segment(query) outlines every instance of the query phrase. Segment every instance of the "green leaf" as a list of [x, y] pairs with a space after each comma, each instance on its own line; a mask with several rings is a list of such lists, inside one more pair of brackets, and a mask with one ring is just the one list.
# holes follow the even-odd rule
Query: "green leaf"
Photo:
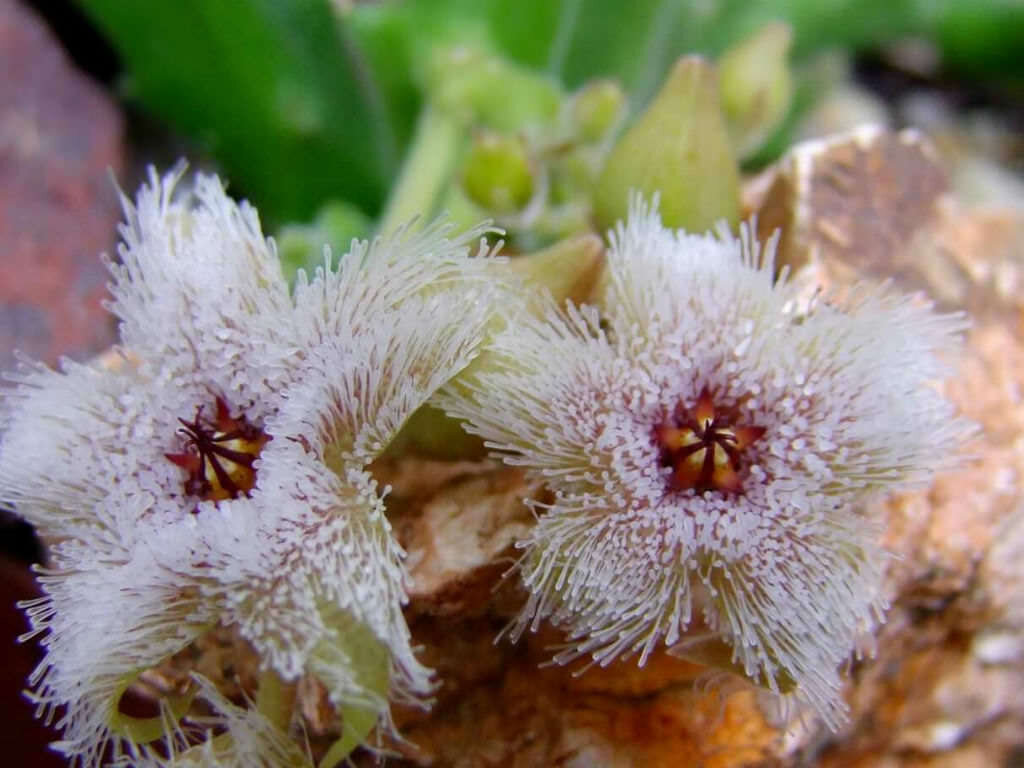
[[956, 2], [945, 0], [932, 6], [933, 13], [934, 36], [943, 51], [945, 64], [951, 68], [976, 76], [984, 76], [1024, 85], [1024, 5], [1017, 0], [977, 0], [971, 3]]
[[176, 2], [133, 3], [120, 0], [80, 0], [85, 8], [112, 40], [129, 72], [128, 93], [146, 108], [209, 146], [232, 180], [273, 221], [308, 218], [325, 198], [349, 199], [367, 211], [377, 211], [401, 157], [394, 121], [400, 108], [388, 102], [355, 38], [333, 14], [326, 0], [180, 0]]
[[794, 30], [793, 57], [796, 63], [827, 47], [863, 49], [910, 35], [934, 36], [951, 67], [1014, 79], [1024, 71], [1019, 43], [1024, 17], [1016, 0], [936, 0], [930, 4], [911, 0], [718, 0], [714, 3], [659, 0], [429, 0], [358, 3], [335, 13], [328, 0], [187, 0], [141, 3], [118, 0], [78, 0], [120, 51], [127, 74], [126, 93], [157, 115], [208, 146], [240, 193], [249, 196], [273, 226], [288, 220], [308, 220], [325, 199], [346, 200], [371, 215], [378, 215], [411, 138], [423, 97], [424, 71], [434, 49], [463, 43], [504, 56], [515, 64], [556, 77], [571, 90], [598, 76], [616, 79], [627, 89], [634, 113], [644, 108], [673, 61], [685, 52], [714, 56], [771, 20], [789, 21]]

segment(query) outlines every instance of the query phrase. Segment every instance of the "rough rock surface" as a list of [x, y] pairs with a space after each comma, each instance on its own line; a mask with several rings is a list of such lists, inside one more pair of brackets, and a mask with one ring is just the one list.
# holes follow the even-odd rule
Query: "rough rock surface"
[[13, 367], [15, 349], [52, 365], [61, 354], [85, 360], [114, 341], [113, 322], [101, 306], [108, 275], [96, 255], [112, 248], [119, 209], [110, 173], [119, 174], [122, 163], [122, 121], [119, 111], [100, 87], [75, 70], [45, 25], [19, 2], [0, 0], [0, 121], [0, 245], [3, 269], [0, 278], [0, 371]]

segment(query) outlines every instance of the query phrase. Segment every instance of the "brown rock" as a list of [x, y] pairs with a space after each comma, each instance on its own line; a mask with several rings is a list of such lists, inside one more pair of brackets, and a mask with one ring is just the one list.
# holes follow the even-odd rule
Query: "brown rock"
[[0, 131], [0, 242], [3, 249], [0, 276], [0, 369], [11, 369], [14, 349], [51, 364], [62, 354], [85, 360], [114, 341], [113, 321], [101, 307], [107, 276], [97, 254], [112, 247], [119, 209], [110, 174], [120, 172], [122, 161], [122, 118], [114, 105], [98, 86], [74, 69], [43, 23], [18, 1], [0, 0]]
[[498, 580], [515, 562], [515, 542], [527, 535], [533, 519], [523, 500], [527, 493], [522, 472], [503, 468], [453, 483], [423, 505], [408, 543], [409, 555], [407, 562], [412, 582], [409, 593], [417, 609], [436, 614], [465, 614], [473, 612], [487, 602]]
[[800, 143], [791, 149], [769, 177], [758, 182], [768, 190], [760, 192], [749, 202], [758, 206], [758, 234], [763, 241], [779, 229], [778, 263], [797, 271], [812, 263], [830, 271], [828, 281], [846, 285], [864, 277], [893, 277], [915, 269], [907, 250], [920, 232], [931, 226], [939, 211], [939, 205], [947, 189], [946, 177], [931, 147], [914, 132], [893, 133], [867, 125], [848, 134]]
[[1020, 338], [1024, 329], [1024, 206], [1009, 206], [960, 209], [954, 206], [947, 209], [931, 237], [920, 242], [920, 253], [927, 253], [928, 248], [937, 248], [943, 252], [942, 261], [948, 265], [943, 273], [956, 278], [933, 284], [934, 297], [964, 306], [975, 318], [986, 318], [1005, 322]]
[[829, 749], [825, 765], [889, 764], [894, 765], [1001, 765], [1024, 740], [1024, 601], [1019, 585], [1024, 574], [1024, 530], [1019, 513], [1020, 485], [1024, 472], [1024, 447], [1020, 439], [1024, 407], [1018, 394], [1024, 379], [1024, 351], [1009, 328], [989, 321], [972, 330], [959, 376], [949, 383], [948, 392], [963, 412], [982, 427], [978, 441], [969, 448], [974, 457], [959, 470], [941, 475], [929, 491], [901, 496], [886, 504], [887, 546], [897, 557], [889, 569], [887, 589], [894, 602], [887, 621], [878, 633], [876, 657], [855, 667], [849, 698], [853, 717], [851, 731]]
[[[591, 670], [578, 677], [579, 667], [538, 666], [551, 654], [529, 643], [506, 649], [492, 673], [459, 690], [458, 695], [442, 698], [428, 717], [402, 730], [415, 747], [405, 749], [402, 764], [482, 768], [486, 766], [611, 766], [696, 766], [726, 768], [759, 764], [779, 749], [778, 730], [765, 719], [756, 693], [747, 687], [711, 691], [694, 681], [699, 670], [662, 654], [640, 671], [632, 661], [618, 662], [603, 670]], [[458, 649], [467, 650], [465, 635]]]

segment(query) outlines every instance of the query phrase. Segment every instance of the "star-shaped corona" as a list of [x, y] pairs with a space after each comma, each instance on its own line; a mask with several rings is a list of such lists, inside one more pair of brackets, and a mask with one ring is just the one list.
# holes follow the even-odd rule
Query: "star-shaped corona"
[[[153, 172], [134, 203], [126, 200], [119, 259], [111, 265], [111, 310], [120, 320], [120, 362], [105, 366], [64, 363], [60, 372], [29, 363], [11, 377], [0, 411], [0, 498], [36, 526], [49, 545], [49, 564], [39, 574], [44, 597], [26, 605], [33, 635], [41, 635], [45, 656], [29, 682], [40, 714], [56, 718], [63, 737], [55, 746], [75, 765], [311, 765], [301, 729], [276, 702], [301, 678], [318, 681], [345, 722], [343, 757], [379, 721], [388, 726], [388, 701], [422, 704], [433, 685], [429, 671], [415, 658], [401, 608], [405, 599], [402, 554], [385, 517], [383, 496], [367, 469], [414, 410], [471, 361], [484, 336], [491, 300], [485, 258], [470, 258], [481, 229], [451, 240], [441, 225], [406, 230], [372, 242], [356, 242], [337, 265], [329, 257], [311, 278], [301, 272], [292, 290], [283, 276], [273, 242], [263, 237], [255, 210], [229, 199], [216, 177], [200, 175], [187, 184], [180, 169], [160, 178]], [[160, 717], [138, 720], [119, 711], [122, 694], [134, 680], [215, 628], [235, 633], [256, 653], [265, 678], [250, 705], [227, 699], [200, 676], [183, 696], [162, 701]]]
[[711, 394], [706, 389], [701, 392], [691, 417], [678, 425], [662, 425], [658, 427], [657, 438], [667, 462], [672, 468], [671, 487], [676, 490], [694, 489], [701, 492], [711, 490], [726, 492], [737, 492], [741, 489], [740, 472], [740, 456], [744, 449], [764, 434], [764, 428], [752, 425], [733, 426], [722, 414], [716, 414]]
[[934, 314], [922, 301], [879, 287], [857, 286], [845, 300], [804, 302], [774, 265], [772, 242], [762, 249], [744, 226], [738, 238], [724, 230], [706, 236], [668, 231], [654, 209], [634, 197], [628, 220], [611, 233], [606, 274], [594, 306], [550, 306], [541, 314], [525, 312], [491, 343], [489, 366], [444, 391], [444, 405], [510, 464], [527, 468], [547, 491], [533, 501], [539, 523], [520, 545], [525, 551], [517, 567], [530, 598], [511, 628], [514, 637], [548, 619], [567, 631], [568, 645], [554, 658], [564, 663], [587, 655], [600, 664], [635, 655], [641, 664], [659, 647], [740, 673], [759, 686], [796, 696], [836, 728], [844, 718], [838, 670], [858, 641], [883, 616], [877, 522], [864, 513], [863, 502], [873, 495], [919, 484], [956, 459], [951, 450], [971, 431], [933, 386], [947, 373], [940, 355], [956, 348], [964, 317]]
[[198, 407], [193, 421], [179, 420], [182, 426], [178, 433], [186, 438], [186, 451], [165, 454], [165, 458], [188, 472], [183, 488], [186, 494], [200, 499], [217, 501], [236, 498], [240, 495], [248, 496], [255, 486], [256, 478], [255, 464], [263, 447], [270, 437], [243, 418], [231, 418], [227, 403], [220, 397], [216, 397], [216, 418], [211, 422], [204, 422], [201, 417], [202, 406]]

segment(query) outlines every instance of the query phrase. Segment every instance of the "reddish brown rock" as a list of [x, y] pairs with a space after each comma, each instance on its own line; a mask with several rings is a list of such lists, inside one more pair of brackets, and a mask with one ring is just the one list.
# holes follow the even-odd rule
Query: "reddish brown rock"
[[0, 0], [0, 129], [0, 263], [0, 369], [11, 369], [14, 349], [51, 364], [62, 354], [85, 360], [114, 341], [113, 322], [101, 307], [107, 276], [97, 254], [112, 248], [119, 211], [111, 175], [120, 173], [122, 161], [122, 122], [119, 112], [100, 87], [75, 70], [44, 24], [19, 2]]

